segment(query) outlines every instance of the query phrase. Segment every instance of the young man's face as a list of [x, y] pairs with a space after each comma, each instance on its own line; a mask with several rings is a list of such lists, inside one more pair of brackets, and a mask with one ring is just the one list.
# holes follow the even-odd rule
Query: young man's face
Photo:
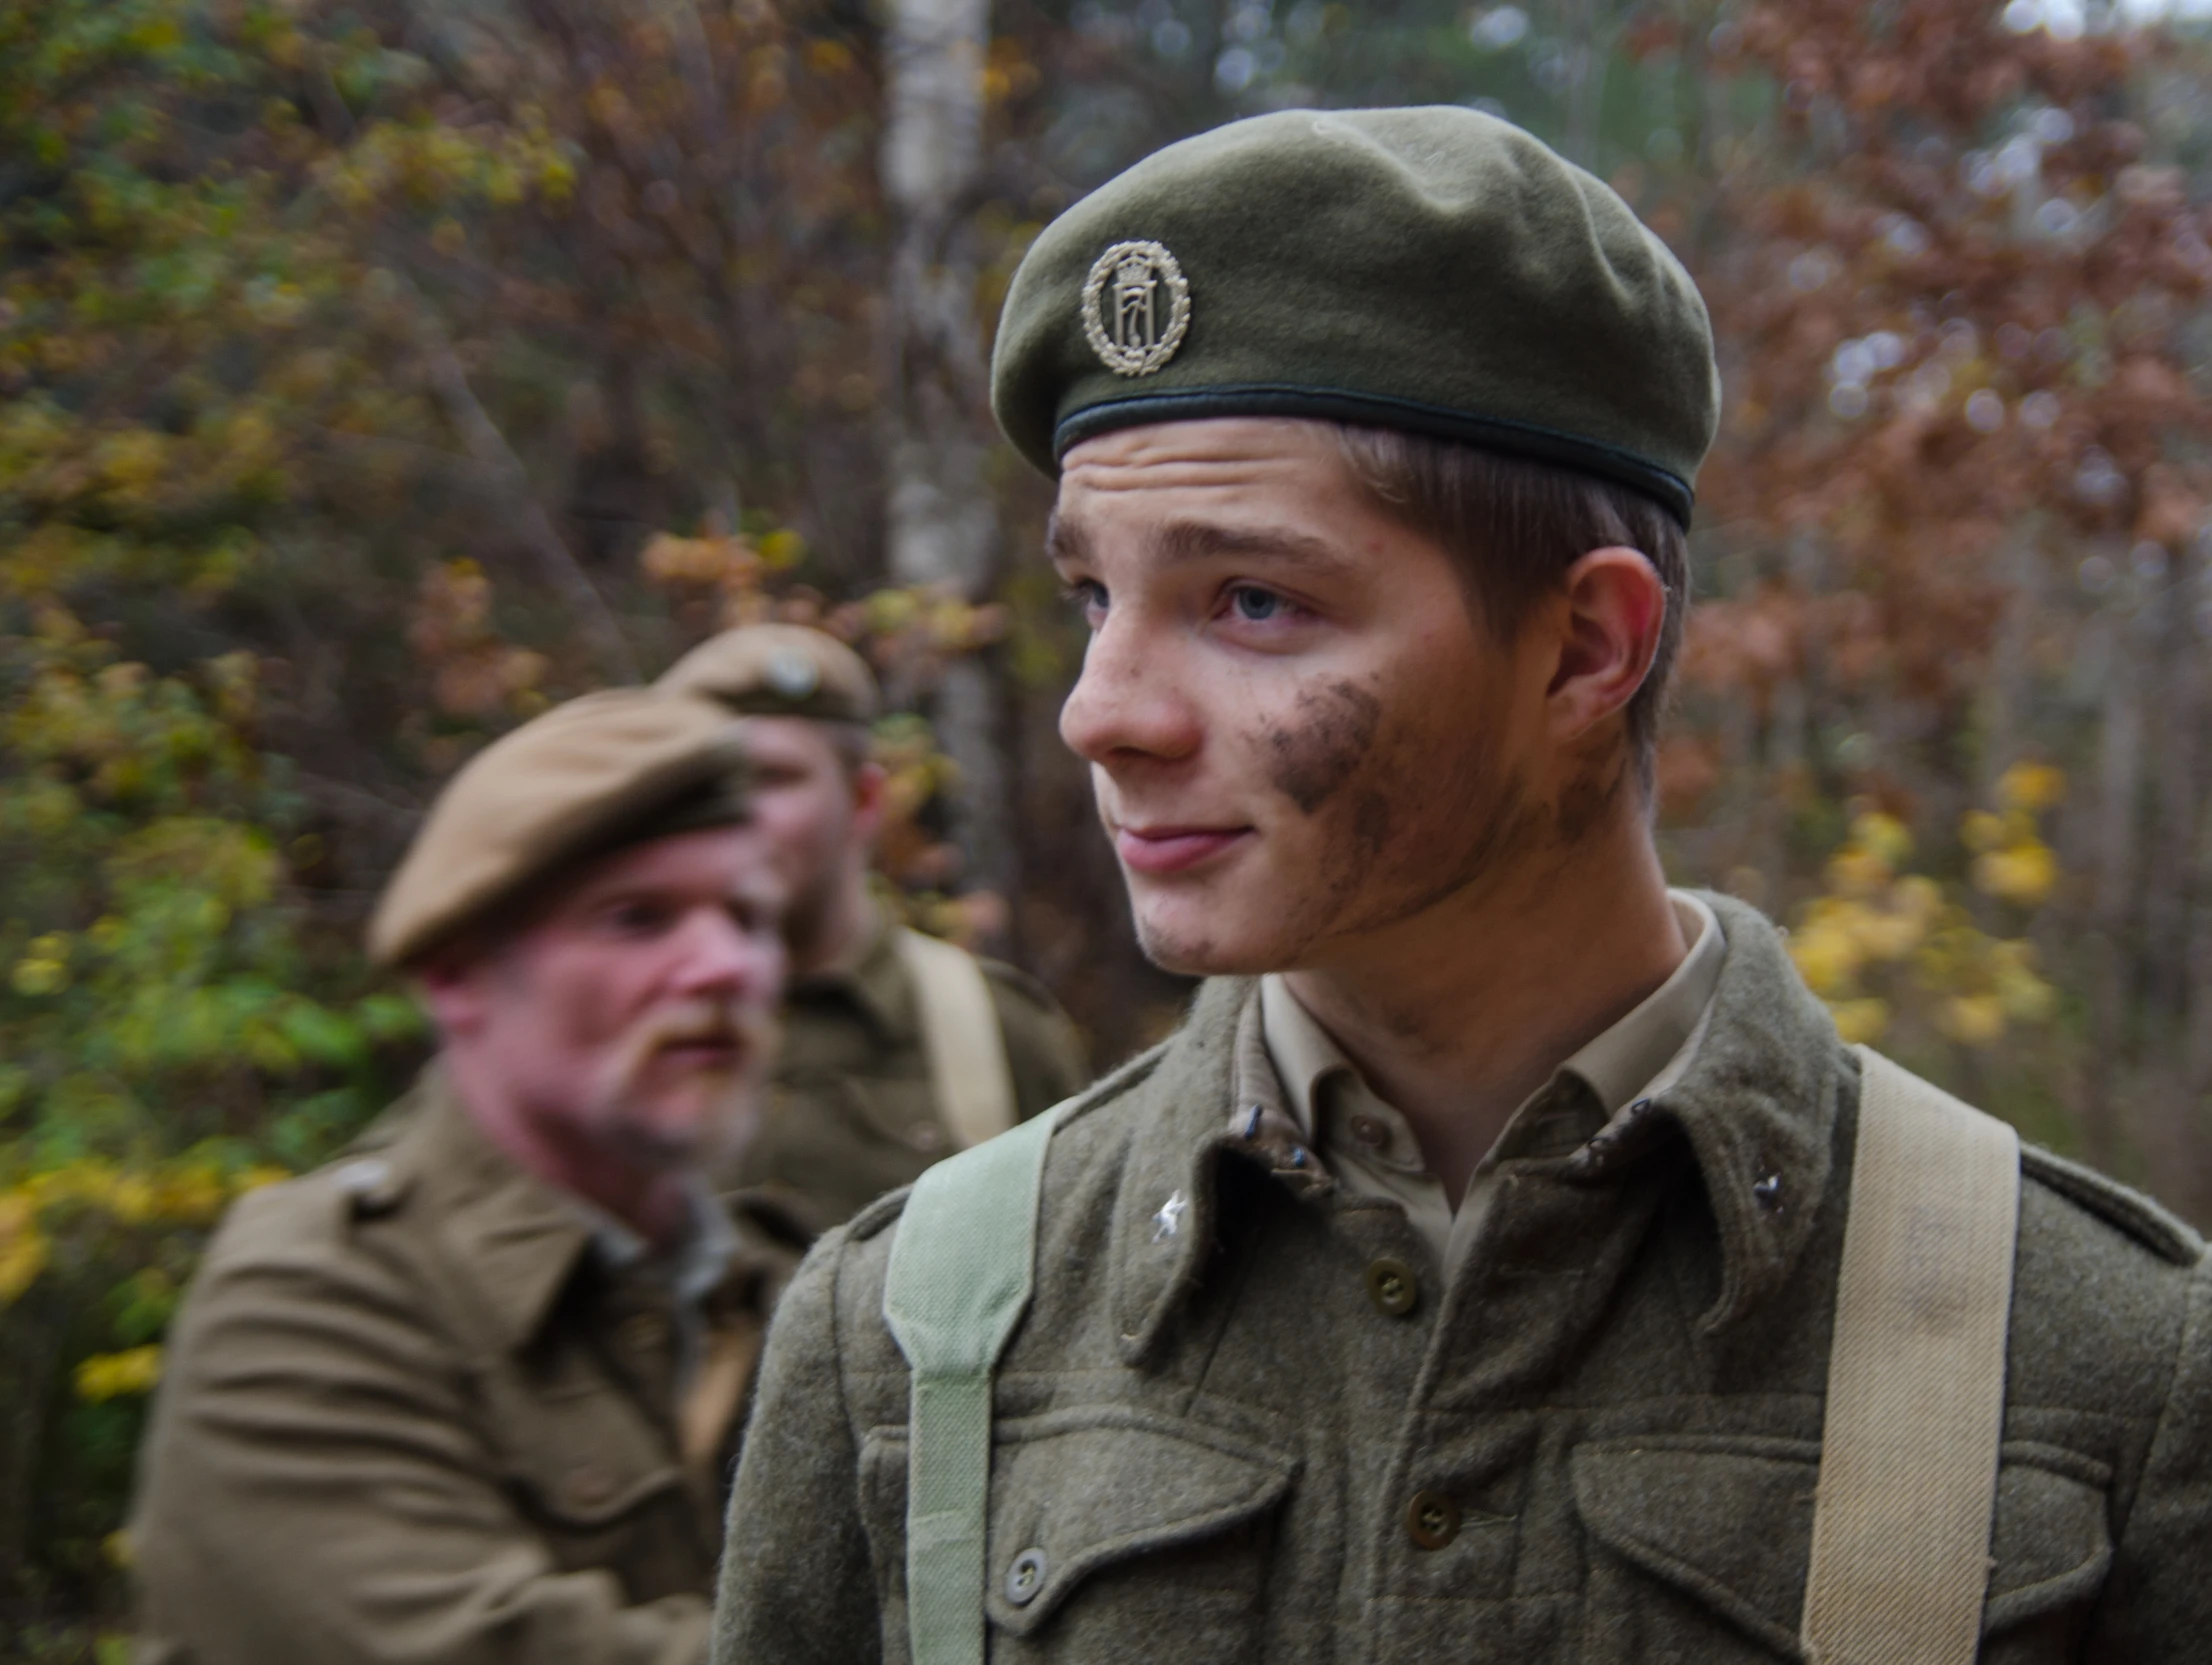
[[476, 1076], [495, 1079], [503, 1097], [553, 1141], [608, 1153], [642, 1170], [716, 1163], [735, 1151], [750, 1133], [772, 1057], [784, 962], [780, 923], [784, 891], [746, 827], [732, 825], [672, 835], [616, 852], [585, 869], [512, 934], [466, 959], [435, 969], [424, 979], [449, 1047], [467, 1047]]
[[1551, 826], [1541, 631], [1502, 646], [1471, 617], [1460, 573], [1444, 551], [1380, 511], [1364, 493], [1322, 429], [1279, 419], [1220, 419], [1139, 427], [1084, 442], [1066, 456], [1051, 540], [1055, 564], [1086, 610], [1092, 633], [1082, 674], [1061, 715], [1062, 737], [1091, 764], [1098, 805], [1128, 882], [1140, 941], [1157, 964], [1193, 974], [1244, 973], [1315, 966], [1521, 864]]
[[879, 825], [882, 771], [870, 762], [854, 767], [840, 750], [829, 725], [799, 716], [748, 717], [745, 730], [751, 833], [760, 841], [787, 895], [786, 931], [791, 942], [802, 951], [812, 946], [835, 907], [838, 888], [854, 882]]

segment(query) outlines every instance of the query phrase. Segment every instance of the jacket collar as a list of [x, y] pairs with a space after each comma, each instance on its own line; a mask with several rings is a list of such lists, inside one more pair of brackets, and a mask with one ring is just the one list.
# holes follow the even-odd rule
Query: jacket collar
[[873, 919], [870, 935], [859, 957], [848, 968], [824, 972], [792, 982], [786, 998], [802, 1003], [810, 999], [843, 999], [854, 1007], [885, 1042], [895, 1043], [918, 1033], [918, 1016], [913, 992], [894, 938], [898, 926], [881, 904], [872, 901]]
[[[1841, 1099], [1855, 1081], [1827, 1011], [1799, 980], [1776, 929], [1754, 909], [1725, 896], [1702, 894], [1724, 933], [1728, 950], [1702, 1037], [1687, 1067], [1656, 1096], [1627, 1106], [1571, 1156], [1527, 1158], [1569, 1184], [1607, 1184], [1676, 1138], [1688, 1142], [1718, 1226], [1723, 1261], [1721, 1290], [1700, 1328], [1716, 1332], [1774, 1295], [1787, 1280], [1810, 1237], [1831, 1177], [1833, 1138]], [[1221, 1231], [1225, 1162], [1255, 1166], [1302, 1196], [1317, 1197], [1334, 1188], [1289, 1112], [1260, 1036], [1256, 982], [1218, 978], [1201, 986], [1185, 1023], [1137, 1093], [1145, 1107], [1130, 1156], [1118, 1223], [1117, 1319], [1125, 1360], [1140, 1362], [1202, 1279]]]
[[404, 1179], [422, 1189], [431, 1213], [430, 1228], [442, 1237], [450, 1273], [485, 1319], [497, 1347], [510, 1352], [533, 1340], [594, 1241], [594, 1228], [586, 1213], [491, 1144], [467, 1114], [443, 1069], [433, 1062], [413, 1089], [413, 1115], [392, 1149], [392, 1161]]

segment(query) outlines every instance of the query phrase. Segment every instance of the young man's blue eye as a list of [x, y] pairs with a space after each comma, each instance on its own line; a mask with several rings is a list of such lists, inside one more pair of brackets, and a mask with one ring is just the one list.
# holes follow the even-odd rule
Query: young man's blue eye
[[1272, 592], [1252, 587], [1241, 587], [1235, 593], [1234, 603], [1239, 616], [1249, 621], [1259, 622], [1271, 619], [1281, 610], [1282, 598]]

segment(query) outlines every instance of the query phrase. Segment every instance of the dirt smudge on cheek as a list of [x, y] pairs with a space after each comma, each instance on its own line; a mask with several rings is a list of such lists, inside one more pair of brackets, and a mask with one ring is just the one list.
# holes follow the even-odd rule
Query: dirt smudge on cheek
[[1349, 680], [1338, 680], [1322, 688], [1302, 689], [1297, 698], [1296, 727], [1264, 727], [1260, 733], [1268, 759], [1268, 779], [1305, 815], [1312, 816], [1359, 770], [1374, 743], [1383, 708], [1375, 693]]

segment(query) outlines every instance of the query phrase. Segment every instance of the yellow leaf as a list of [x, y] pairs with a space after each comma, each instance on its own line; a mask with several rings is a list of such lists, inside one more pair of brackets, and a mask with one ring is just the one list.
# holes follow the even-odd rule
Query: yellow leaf
[[1808, 922], [1788, 938], [1789, 952], [1806, 984], [1817, 994], [1833, 995], [1851, 986], [1864, 961], [1856, 935], [1848, 920], [1832, 919], [1827, 922]]
[[51, 1248], [36, 1219], [38, 1197], [28, 1190], [0, 1194], [0, 1307], [11, 1303], [27, 1289], [45, 1267]]
[[1886, 1002], [1878, 998], [1867, 997], [1830, 1002], [1830, 1010], [1840, 1037], [1848, 1044], [1870, 1044], [1880, 1038], [1888, 1027], [1890, 1012]]
[[1988, 851], [1977, 858], [1972, 869], [1974, 885], [1987, 894], [2025, 906], [2037, 906], [2050, 894], [2060, 874], [2054, 850], [2038, 841], [2030, 841], [2005, 849]]
[[1961, 826], [1962, 841], [1972, 850], [1985, 851], [2000, 847], [2008, 838], [2008, 829], [2004, 818], [1988, 811], [1973, 811], [1965, 817]]
[[2063, 771], [2046, 764], [2023, 762], [2008, 767], [1997, 783], [1997, 796], [2006, 806], [2034, 812], [2050, 808], [2064, 799], [2067, 783]]
[[74, 1373], [74, 1383], [78, 1397], [89, 1403], [99, 1403], [113, 1398], [142, 1395], [150, 1392], [159, 1381], [162, 1365], [162, 1348], [158, 1345], [148, 1345], [110, 1354], [93, 1355], [79, 1362]]
[[1913, 838], [1902, 821], [1886, 813], [1873, 811], [1859, 816], [1852, 825], [1851, 834], [1853, 842], [1892, 871], [1896, 870], [1912, 852]]
[[1954, 995], [1942, 1003], [1938, 1013], [1938, 1026], [1952, 1039], [1971, 1046], [1987, 1046], [2002, 1037], [2006, 1026], [2006, 1015], [2002, 1001], [1994, 994]]

